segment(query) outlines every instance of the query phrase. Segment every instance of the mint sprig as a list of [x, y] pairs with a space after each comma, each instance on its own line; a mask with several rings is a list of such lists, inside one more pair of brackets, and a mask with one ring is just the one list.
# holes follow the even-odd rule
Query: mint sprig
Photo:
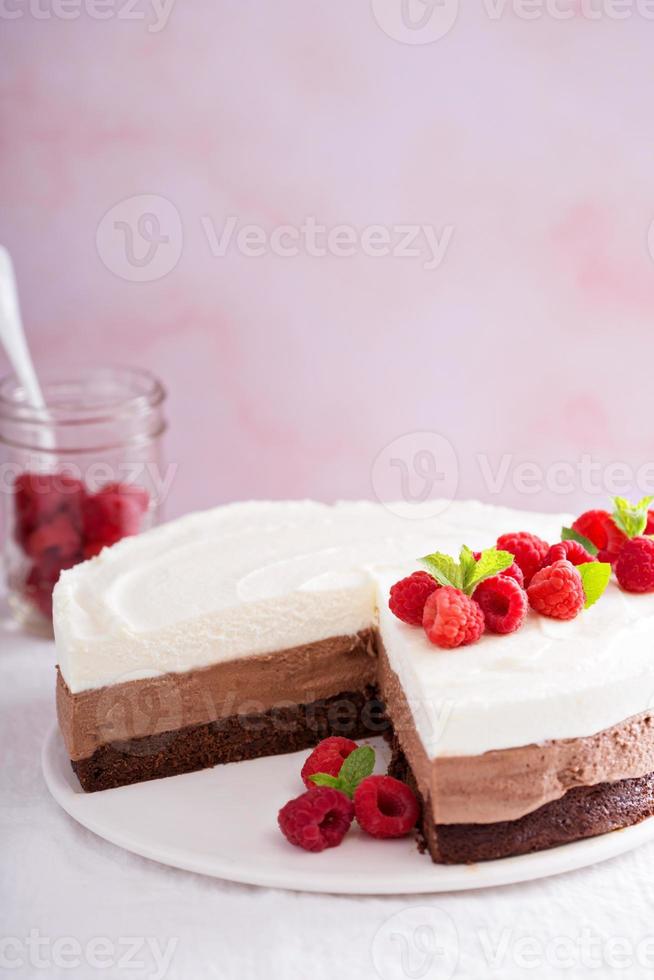
[[494, 547], [482, 551], [479, 559], [475, 559], [473, 552], [465, 544], [461, 549], [458, 562], [449, 555], [437, 552], [425, 556], [419, 560], [440, 585], [453, 587], [470, 596], [481, 582], [509, 568], [514, 563], [514, 557], [510, 552], [498, 550]]
[[352, 798], [359, 783], [373, 772], [375, 761], [375, 750], [370, 746], [366, 745], [356, 748], [344, 761], [337, 777], [326, 773], [315, 773], [308, 778], [318, 786], [328, 786], [339, 790]]
[[482, 551], [480, 557], [476, 562], [471, 574], [464, 582], [464, 590], [469, 596], [481, 582], [509, 568], [514, 562], [514, 556], [510, 552], [499, 550], [494, 547]]
[[463, 571], [461, 567], [454, 558], [443, 553], [435, 552], [420, 559], [421, 562], [441, 586], [452, 586], [458, 589], [463, 589]]
[[597, 555], [599, 550], [590, 539], [580, 533], [573, 528], [563, 527], [561, 531], [561, 540], [564, 541], [569, 540], [574, 541], [582, 545], [587, 552], [593, 557]]
[[648, 520], [648, 507], [654, 500], [654, 496], [645, 496], [636, 504], [632, 504], [624, 498], [616, 496], [613, 500], [615, 508], [612, 517], [615, 524], [629, 538], [633, 538], [642, 534], [646, 527]]
[[601, 562], [594, 561], [592, 562], [584, 563], [577, 566], [577, 570], [580, 574], [582, 579], [582, 583], [586, 599], [584, 608], [588, 609], [601, 597], [605, 590], [610, 579], [612, 569], [610, 564]]

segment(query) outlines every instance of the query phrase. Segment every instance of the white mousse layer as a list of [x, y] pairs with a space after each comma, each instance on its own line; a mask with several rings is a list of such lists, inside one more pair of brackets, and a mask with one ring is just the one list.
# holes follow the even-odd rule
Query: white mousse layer
[[123, 541], [92, 560], [63, 573], [54, 593], [55, 632], [62, 675], [73, 693], [128, 680], [190, 670], [235, 658], [268, 653], [359, 631], [377, 623], [376, 576], [380, 583], [381, 628], [385, 646], [415, 711], [417, 727], [431, 755], [470, 754], [539, 741], [592, 734], [648, 707], [654, 688], [654, 596], [626, 596], [615, 587], [594, 608], [567, 625], [531, 615], [525, 628], [511, 637], [484, 637], [476, 646], [445, 652], [429, 644], [420, 628], [405, 627], [386, 610], [388, 588], [399, 572], [372, 574], [372, 566], [403, 566], [429, 551], [440, 550], [456, 555], [463, 542], [476, 549], [492, 545], [501, 532], [528, 529], [556, 541], [568, 516], [528, 514], [471, 502], [430, 503], [391, 508], [367, 502], [326, 505], [311, 502], [235, 504], [192, 515]]
[[600, 601], [570, 622], [554, 621], [530, 611], [521, 630], [506, 637], [485, 633], [477, 643], [450, 651], [440, 649], [429, 643], [423, 630], [403, 624], [388, 609], [386, 600], [391, 585], [413, 569], [382, 570], [378, 575], [380, 630], [391, 666], [397, 674], [411, 709], [415, 726], [429, 757], [476, 755], [486, 751], [562, 739], [589, 736], [654, 707], [654, 595], [627, 595], [612, 581]]

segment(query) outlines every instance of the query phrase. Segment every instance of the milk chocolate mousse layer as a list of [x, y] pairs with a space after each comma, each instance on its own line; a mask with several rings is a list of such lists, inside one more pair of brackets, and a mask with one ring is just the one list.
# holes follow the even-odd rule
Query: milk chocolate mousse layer
[[[378, 639], [378, 685], [400, 747], [405, 756], [421, 796], [429, 807], [434, 824], [487, 824], [516, 820], [563, 796], [571, 789], [643, 777], [654, 771], [654, 712], [644, 712], [594, 735], [486, 752], [477, 756], [429, 758], [416, 730], [412, 709], [388, 660], [382, 644]], [[441, 718], [434, 718], [434, 724], [447, 724], [446, 710]]]
[[358, 738], [379, 734], [386, 724], [375, 698], [376, 661], [374, 639], [370, 630], [354, 636], [336, 637], [269, 655], [238, 659], [183, 673], [170, 673], [152, 678], [128, 680], [94, 690], [72, 694], [59, 671], [57, 679], [57, 707], [59, 722], [71, 761], [85, 790], [93, 790], [192, 770], [220, 763], [298, 750], [336, 733]]
[[480, 862], [539, 851], [631, 826], [654, 815], [654, 773], [635, 778], [571, 788], [564, 795], [515, 820], [481, 823], [434, 824], [427, 802], [422, 796], [398, 742], [394, 739], [393, 753], [388, 773], [408, 783], [419, 797], [422, 811], [418, 831], [419, 849], [428, 851], [434, 863], [455, 864]]

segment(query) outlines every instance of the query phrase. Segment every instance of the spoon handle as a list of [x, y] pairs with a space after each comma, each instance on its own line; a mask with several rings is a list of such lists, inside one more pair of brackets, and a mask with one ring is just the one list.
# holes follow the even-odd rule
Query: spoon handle
[[15, 374], [24, 390], [30, 405], [38, 409], [45, 409], [45, 403], [30, 354], [21, 320], [15, 276], [11, 258], [6, 248], [0, 244], [0, 337]]

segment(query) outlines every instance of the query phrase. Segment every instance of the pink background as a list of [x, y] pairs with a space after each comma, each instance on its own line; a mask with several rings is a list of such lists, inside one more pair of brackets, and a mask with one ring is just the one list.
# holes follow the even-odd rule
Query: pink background
[[[167, 507], [168, 515], [240, 497], [354, 497], [393, 492], [393, 458], [404, 459], [419, 494], [421, 473], [412, 473], [424, 430], [441, 434], [458, 459], [456, 493], [535, 508], [564, 510], [581, 504], [588, 487], [561, 494], [541, 479], [529, 494], [515, 474], [520, 463], [576, 462], [587, 452], [599, 463], [638, 465], [651, 458], [653, 268], [647, 236], [654, 213], [652, 103], [654, 23], [627, 5], [628, 16], [523, 19], [508, 7], [501, 18], [488, 17], [481, 0], [465, 4], [449, 34], [431, 43], [405, 43], [385, 31], [369, 2], [178, 2], [158, 32], [152, 6], [141, 0], [127, 20], [123, 0], [109, 1], [109, 19], [95, 20], [85, 0], [65, 20], [51, 0], [42, 0], [38, 18], [24, 0], [8, 0], [0, 18], [3, 152], [0, 173], [0, 238], [13, 254], [35, 360], [41, 369], [87, 362], [125, 362], [152, 368], [169, 388], [167, 457], [179, 466]], [[218, 235], [229, 215], [270, 232], [280, 225], [300, 226], [308, 215], [328, 226], [428, 224], [453, 231], [442, 265], [425, 270], [426, 256], [249, 256], [231, 247], [223, 257], [213, 255], [202, 222], [211, 219]], [[161, 276], [145, 282], [125, 258], [125, 234], [101, 218], [119, 202], [138, 197], [115, 214], [130, 223], [143, 195], [157, 195], [161, 233], [168, 234]], [[615, 468], [600, 473], [609, 490], [654, 490], [654, 473], [617, 480]], [[480, 453], [494, 472], [505, 454], [510, 462], [503, 485], [491, 487], [479, 462]], [[372, 463], [390, 442], [404, 437], [383, 459], [387, 475], [377, 476]], [[177, 261], [166, 270], [166, 248]]]

